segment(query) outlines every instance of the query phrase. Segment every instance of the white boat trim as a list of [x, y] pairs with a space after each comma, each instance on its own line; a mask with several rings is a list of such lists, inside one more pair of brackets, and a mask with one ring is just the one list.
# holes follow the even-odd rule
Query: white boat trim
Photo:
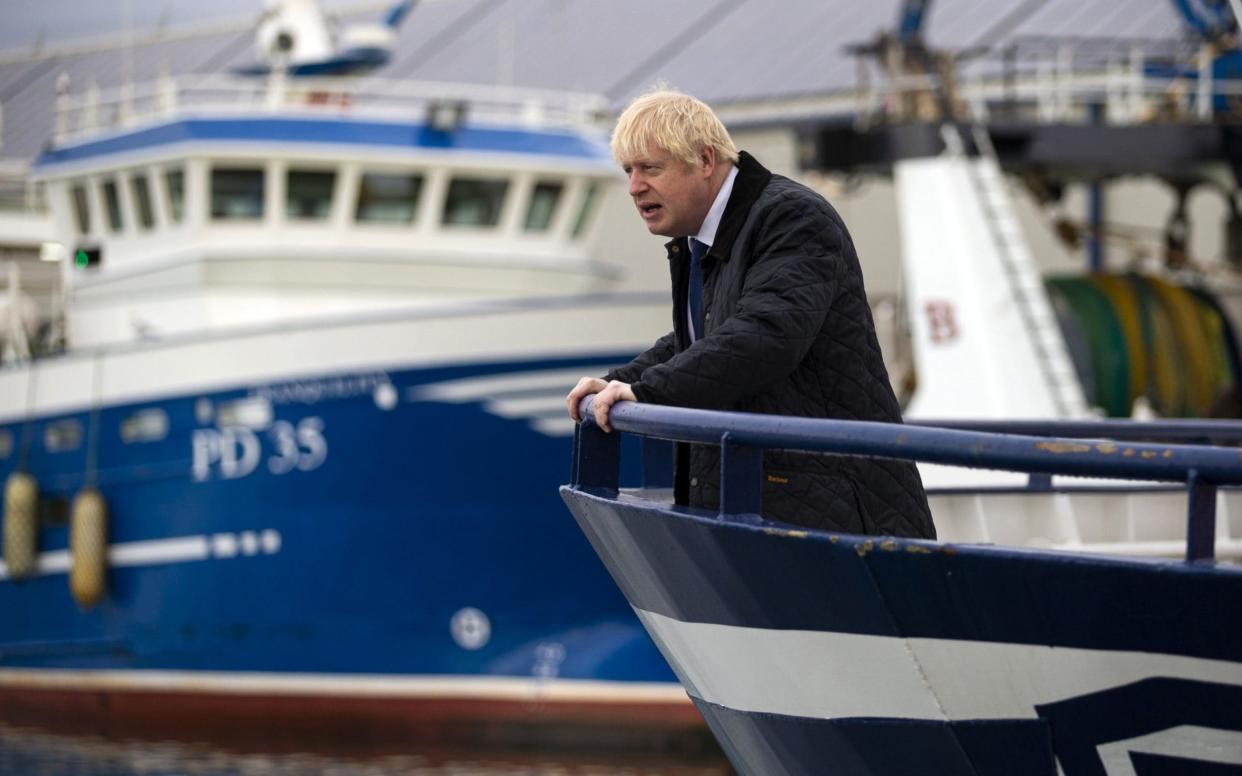
[[686, 705], [690, 702], [682, 686], [672, 682], [630, 682], [550, 678], [486, 677], [446, 675], [425, 677], [391, 674], [328, 675], [295, 673], [126, 670], [0, 669], [0, 688], [86, 692], [166, 692], [203, 694], [358, 697], [375, 698], [437, 698], [614, 704], [644, 703]]
[[[247, 556], [276, 554], [280, 550], [282, 538], [279, 532], [271, 529], [234, 533], [218, 533], [119, 543], [109, 546], [108, 565], [115, 568], [147, 566], [202, 561], [212, 559], [230, 559], [240, 555]], [[69, 550], [54, 550], [38, 554], [33, 577], [69, 573], [72, 564]], [[6, 563], [0, 560], [0, 582], [10, 579]]]
[[823, 719], [856, 718], [889, 718], [939, 721], [1036, 719], [1035, 707], [1156, 677], [1181, 679], [1242, 686], [1242, 665], [1232, 662], [1163, 654], [1036, 645], [923, 638], [906, 638], [801, 630], [774, 630], [682, 621], [635, 608], [638, 615], [692, 696], [733, 710]]

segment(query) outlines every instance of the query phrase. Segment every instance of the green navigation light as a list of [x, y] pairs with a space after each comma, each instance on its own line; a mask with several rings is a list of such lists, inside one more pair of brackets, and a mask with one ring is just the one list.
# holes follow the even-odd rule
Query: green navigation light
[[76, 252], [74, 264], [78, 268], [86, 268], [89, 264], [89, 258], [85, 250], [80, 249]]

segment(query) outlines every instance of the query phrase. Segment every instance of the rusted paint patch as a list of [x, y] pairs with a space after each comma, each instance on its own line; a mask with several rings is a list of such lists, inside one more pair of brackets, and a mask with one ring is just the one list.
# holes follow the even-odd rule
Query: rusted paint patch
[[923, 554], [931, 554], [932, 550], [922, 545], [906, 545], [906, 551], [910, 553]]
[[1039, 442], [1034, 446], [1038, 449], [1057, 454], [1087, 452], [1091, 450], [1090, 446], [1086, 444], [1070, 442]]
[[1161, 455], [1161, 457], [1167, 459], [1172, 458], [1174, 454], [1172, 450], [1166, 449]]
[[804, 530], [790, 529], [786, 529], [771, 527], [763, 527], [763, 532], [768, 535], [786, 537], [797, 539], [804, 539], [808, 536], [808, 532]]
[[1096, 445], [1096, 450], [1102, 454], [1109, 455], [1116, 453], [1118, 449], [1117, 444], [1109, 442], [1104, 442]]
[[1149, 460], [1156, 457], [1157, 453], [1153, 451], [1142, 451], [1140, 455], [1145, 460]]
[[1135, 454], [1135, 450], [1132, 448], [1126, 448], [1123, 453], [1123, 457], [1133, 457]]
[[872, 540], [865, 540], [864, 542], [856, 547], [856, 551], [859, 557], [864, 557], [873, 550], [874, 544]]
[[880, 549], [887, 551], [894, 551], [897, 547], [897, 542], [893, 539], [889, 538], [880, 543]]

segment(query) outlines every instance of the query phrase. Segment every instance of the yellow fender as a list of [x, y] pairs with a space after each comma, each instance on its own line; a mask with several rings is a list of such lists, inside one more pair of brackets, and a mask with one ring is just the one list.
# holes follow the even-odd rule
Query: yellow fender
[[3, 556], [9, 578], [21, 579], [33, 575], [37, 562], [38, 525], [37, 517], [38, 488], [34, 477], [25, 472], [14, 472], [7, 478], [4, 494], [4, 549]]
[[106, 591], [107, 553], [108, 549], [106, 505], [100, 493], [92, 488], [86, 488], [77, 495], [73, 504], [70, 529], [70, 549], [72, 563], [69, 578], [71, 592], [79, 607], [86, 609], [92, 607], [102, 598]]

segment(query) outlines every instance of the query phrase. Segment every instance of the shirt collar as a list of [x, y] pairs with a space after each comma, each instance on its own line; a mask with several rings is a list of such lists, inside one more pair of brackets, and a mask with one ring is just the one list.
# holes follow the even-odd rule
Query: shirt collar
[[722, 185], [697, 234], [692, 237], [710, 247], [714, 241], [738, 172], [737, 165], [732, 165]]

